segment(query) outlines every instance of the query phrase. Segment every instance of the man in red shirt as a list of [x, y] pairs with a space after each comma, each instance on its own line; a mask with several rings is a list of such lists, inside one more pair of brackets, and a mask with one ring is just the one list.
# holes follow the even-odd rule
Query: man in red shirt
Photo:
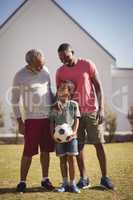
[[81, 114], [80, 122], [78, 132], [79, 154], [77, 157], [77, 161], [80, 173], [80, 179], [77, 184], [79, 188], [87, 188], [90, 186], [90, 182], [87, 177], [84, 159], [83, 150], [85, 142], [85, 139], [87, 139], [87, 142], [94, 145], [95, 147], [100, 166], [102, 175], [100, 184], [108, 189], [115, 189], [111, 181], [107, 176], [106, 158], [103, 146], [104, 140], [103, 133], [100, 129], [99, 125], [103, 123], [104, 115], [104, 108], [102, 87], [95, 64], [91, 60], [80, 59], [76, 58], [72, 49], [71, 44], [64, 43], [59, 46], [58, 50], [58, 54], [60, 59], [63, 64], [57, 71], [56, 76], [56, 80], [57, 88], [61, 82], [67, 80], [71, 80], [75, 85], [75, 93], [73, 98], [79, 103]]

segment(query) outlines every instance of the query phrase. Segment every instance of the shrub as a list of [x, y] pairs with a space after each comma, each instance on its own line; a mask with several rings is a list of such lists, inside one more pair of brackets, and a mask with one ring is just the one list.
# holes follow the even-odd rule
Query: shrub
[[2, 103], [0, 101], [0, 127], [4, 127], [4, 113], [2, 107]]
[[18, 128], [16, 119], [13, 112], [11, 112], [10, 115], [11, 122], [11, 126], [10, 129], [11, 133], [16, 134], [18, 132]]
[[110, 110], [110, 108], [106, 106], [105, 109], [105, 129], [109, 134], [109, 142], [111, 142], [116, 131], [117, 125], [117, 117], [115, 112], [114, 114], [114, 112]]
[[18, 141], [19, 134], [18, 129], [18, 125], [15, 117], [13, 112], [11, 112], [10, 115], [11, 123], [10, 132], [13, 134], [15, 134], [15, 142], [17, 145]]
[[128, 113], [127, 117], [129, 122], [131, 126], [131, 130], [133, 134], [133, 106], [131, 106], [128, 112]]

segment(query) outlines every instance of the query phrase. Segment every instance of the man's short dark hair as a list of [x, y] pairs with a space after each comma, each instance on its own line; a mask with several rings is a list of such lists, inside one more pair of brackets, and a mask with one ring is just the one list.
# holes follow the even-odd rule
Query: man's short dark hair
[[71, 45], [67, 43], [62, 43], [58, 48], [58, 52], [64, 51], [70, 49], [68, 48], [72, 49]]

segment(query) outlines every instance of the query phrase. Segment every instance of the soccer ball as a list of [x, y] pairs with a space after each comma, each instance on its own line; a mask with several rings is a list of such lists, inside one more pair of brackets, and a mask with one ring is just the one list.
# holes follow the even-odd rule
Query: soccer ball
[[69, 124], [65, 123], [64, 124], [56, 126], [54, 134], [54, 138], [60, 143], [68, 142], [68, 140], [73, 133], [72, 129]]

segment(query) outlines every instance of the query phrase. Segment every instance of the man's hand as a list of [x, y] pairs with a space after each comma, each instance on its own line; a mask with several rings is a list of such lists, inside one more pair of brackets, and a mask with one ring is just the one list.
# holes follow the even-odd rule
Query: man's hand
[[101, 109], [100, 108], [97, 112], [96, 120], [98, 121], [98, 124], [102, 124], [104, 120], [104, 111]]
[[25, 133], [25, 126], [23, 121], [20, 117], [18, 120], [17, 118], [18, 124], [18, 130], [20, 134], [24, 135]]

